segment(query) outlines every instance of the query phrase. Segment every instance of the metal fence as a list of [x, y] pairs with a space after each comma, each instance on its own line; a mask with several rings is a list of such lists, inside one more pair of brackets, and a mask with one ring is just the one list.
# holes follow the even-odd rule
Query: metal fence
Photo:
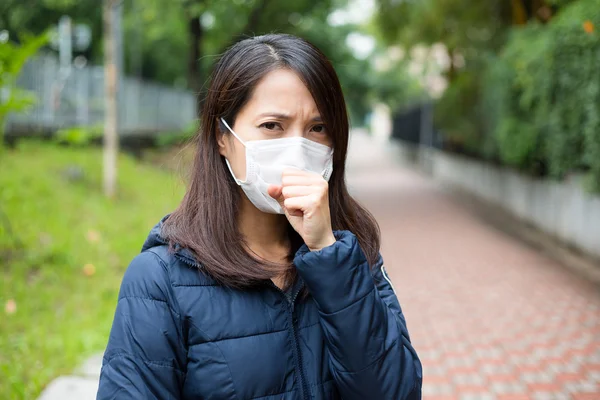
[[433, 120], [433, 102], [423, 102], [397, 111], [392, 117], [392, 138], [398, 139], [416, 145], [427, 147], [441, 148], [443, 144], [441, 135], [434, 125]]
[[[36, 105], [27, 112], [20, 114], [11, 114], [8, 119], [7, 132], [50, 131], [71, 127], [102, 126], [104, 114], [104, 68], [99, 66], [72, 67], [68, 75], [61, 71], [57, 59], [49, 55], [42, 55], [28, 61], [17, 81], [18, 86], [34, 93], [38, 99]], [[192, 124], [196, 116], [196, 99], [193, 93], [157, 84], [142, 81], [138, 79], [126, 77], [120, 80], [119, 97], [119, 135], [148, 134], [164, 131], [184, 129]]]

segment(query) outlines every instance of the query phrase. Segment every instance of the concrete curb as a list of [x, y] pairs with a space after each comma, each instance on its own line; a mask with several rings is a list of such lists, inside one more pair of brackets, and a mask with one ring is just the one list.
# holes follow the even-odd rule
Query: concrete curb
[[87, 359], [76, 371], [74, 375], [58, 377], [47, 386], [38, 399], [39, 400], [92, 400], [96, 399], [98, 389], [100, 372], [102, 361], [102, 354], [97, 354]]
[[392, 140], [388, 144], [388, 151], [397, 163], [413, 170], [434, 181], [442, 187], [452, 200], [462, 205], [475, 215], [497, 229], [511, 236], [518, 238], [528, 245], [545, 254], [562, 265], [595, 284], [600, 285], [600, 260], [591, 254], [582, 252], [559, 238], [547, 233], [518, 217], [513, 213], [484, 199], [470, 191], [435, 176], [429, 168], [419, 161], [419, 153], [416, 147], [400, 143]]
[[438, 181], [452, 200], [462, 205], [475, 215], [497, 229], [511, 236], [519, 238], [528, 245], [545, 254], [565, 267], [570, 269], [595, 284], [600, 285], [600, 261], [571, 247], [560, 240], [521, 220], [502, 208], [491, 204], [464, 190], [442, 182]]

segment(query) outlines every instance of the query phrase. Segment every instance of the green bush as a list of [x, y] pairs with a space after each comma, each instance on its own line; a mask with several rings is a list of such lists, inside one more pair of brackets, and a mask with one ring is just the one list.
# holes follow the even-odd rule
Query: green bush
[[435, 106], [434, 117], [435, 125], [443, 128], [444, 141], [448, 147], [457, 149], [471, 153], [478, 153], [481, 146], [481, 128], [478, 124], [479, 120], [478, 113], [479, 109], [477, 105], [480, 90], [479, 83], [479, 76], [475, 70], [468, 70], [460, 73], [438, 101]]
[[55, 137], [56, 141], [60, 144], [66, 144], [76, 146], [88, 146], [93, 140], [102, 138], [103, 130], [102, 124], [97, 126], [90, 126], [72, 127], [59, 130], [56, 132]]
[[565, 6], [578, 0], [547, 0], [547, 3], [554, 6], [561, 7]]
[[36, 102], [35, 96], [30, 92], [17, 87], [17, 78], [28, 59], [34, 56], [41, 47], [45, 45], [49, 37], [46, 33], [36, 36], [23, 35], [19, 44], [9, 41], [0, 41], [0, 147], [2, 146], [5, 126], [9, 114], [12, 113], [24, 112]]
[[490, 132], [488, 148], [492, 148], [502, 163], [529, 171], [533, 170], [543, 158], [542, 136], [547, 127], [547, 117], [551, 76], [549, 72], [550, 68], [549, 47], [551, 43], [550, 36], [543, 27], [536, 24], [513, 30], [505, 47], [498, 57], [493, 57], [489, 60], [484, 79], [484, 114], [487, 119], [487, 128]]
[[186, 143], [187, 142], [192, 139], [197, 132], [199, 128], [199, 120], [194, 120], [194, 122], [190, 123], [185, 129], [177, 131], [172, 131], [162, 132], [157, 136], [156, 141], [156, 145], [159, 147], [169, 147]]
[[484, 80], [484, 99], [483, 104], [492, 143], [488, 148], [492, 148], [503, 163], [530, 171], [541, 162], [546, 165], [551, 176], [560, 178], [573, 171], [589, 170], [589, 181], [593, 190], [600, 191], [600, 75], [597, 70], [600, 60], [600, 36], [596, 29], [600, 24], [600, 8], [595, 0], [578, 0], [565, 7], [546, 25], [531, 23], [524, 27], [514, 29], [501, 53], [490, 60]]
[[565, 8], [552, 22], [550, 28], [553, 39], [553, 75], [552, 102], [550, 110], [551, 123], [548, 138], [548, 156], [551, 161], [550, 170], [553, 175], [561, 176], [574, 167], [586, 167], [590, 172], [590, 178], [593, 190], [600, 190], [600, 76], [599, 72], [600, 58], [600, 35], [597, 29], [600, 28], [600, 10], [597, 0], [580, 0]]

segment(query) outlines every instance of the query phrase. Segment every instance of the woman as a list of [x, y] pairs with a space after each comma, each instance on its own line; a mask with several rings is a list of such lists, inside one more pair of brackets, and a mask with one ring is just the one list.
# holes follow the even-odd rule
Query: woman
[[422, 367], [410, 341], [401, 309], [379, 255], [379, 229], [373, 217], [350, 197], [344, 182], [345, 162], [348, 140], [348, 120], [342, 91], [332, 65], [318, 49], [302, 39], [287, 35], [268, 35], [243, 40], [230, 48], [217, 63], [204, 104], [190, 186], [178, 209], [163, 219], [151, 232], [140, 253], [130, 264], [122, 282], [116, 313], [102, 368], [98, 399], [421, 399]]

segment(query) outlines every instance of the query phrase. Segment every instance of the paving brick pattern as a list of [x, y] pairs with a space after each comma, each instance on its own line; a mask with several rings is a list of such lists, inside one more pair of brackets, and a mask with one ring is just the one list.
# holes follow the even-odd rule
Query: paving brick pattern
[[349, 187], [374, 213], [381, 225], [385, 263], [404, 309], [412, 339], [424, 366], [423, 398], [427, 400], [563, 400], [600, 400], [600, 294], [599, 289], [542, 254], [484, 223], [465, 206], [427, 178], [398, 164], [389, 148], [376, 148], [364, 135], [356, 135], [350, 156]]

